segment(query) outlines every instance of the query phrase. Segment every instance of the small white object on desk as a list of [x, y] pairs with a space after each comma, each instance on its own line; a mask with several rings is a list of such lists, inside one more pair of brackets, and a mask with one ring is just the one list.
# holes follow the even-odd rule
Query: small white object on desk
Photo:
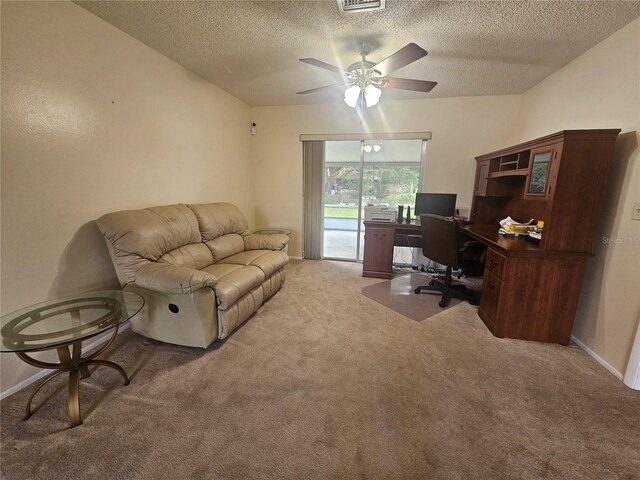
[[368, 205], [364, 207], [365, 213], [365, 221], [387, 222], [392, 223], [396, 222], [397, 216], [397, 212], [395, 208], [391, 208], [386, 206], [372, 206]]

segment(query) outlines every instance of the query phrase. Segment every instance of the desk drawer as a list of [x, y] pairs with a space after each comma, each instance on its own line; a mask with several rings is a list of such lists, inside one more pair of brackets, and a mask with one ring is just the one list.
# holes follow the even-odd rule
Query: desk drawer
[[506, 263], [506, 257], [489, 248], [487, 252], [485, 267], [494, 273], [498, 276], [504, 279], [504, 274]]

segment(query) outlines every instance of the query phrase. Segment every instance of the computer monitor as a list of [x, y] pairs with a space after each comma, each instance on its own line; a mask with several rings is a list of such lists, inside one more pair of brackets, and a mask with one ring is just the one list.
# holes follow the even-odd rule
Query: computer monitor
[[457, 197], [457, 194], [445, 193], [416, 193], [415, 214], [417, 216], [423, 214], [432, 214], [447, 217], [454, 216]]

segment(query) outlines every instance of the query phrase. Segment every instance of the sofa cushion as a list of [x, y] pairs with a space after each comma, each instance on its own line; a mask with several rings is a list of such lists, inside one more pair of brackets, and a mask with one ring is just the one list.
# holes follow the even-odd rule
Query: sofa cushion
[[245, 233], [248, 227], [246, 218], [235, 205], [228, 203], [219, 202], [221, 203], [199, 204], [189, 204], [188, 206], [196, 216], [202, 240], [206, 242], [227, 234], [240, 234]]
[[[216, 295], [219, 309], [225, 310], [231, 306], [241, 297], [260, 284], [265, 280], [265, 274], [260, 268], [253, 266], [244, 266], [235, 264], [231, 265], [226, 265], [214, 264], [202, 270], [218, 278], [218, 280], [214, 288]], [[226, 268], [228, 273], [220, 276]]]
[[251, 290], [227, 309], [218, 311], [218, 319], [220, 323], [221, 339], [226, 338], [229, 334], [249, 317], [252, 313], [258, 309], [263, 302], [277, 291], [285, 281], [285, 269], [276, 272], [265, 280], [261, 285]]
[[238, 234], [227, 234], [206, 242], [206, 245], [210, 251], [214, 262], [217, 262], [227, 257], [244, 251], [245, 247], [244, 240], [242, 236]]
[[288, 256], [284, 253], [280, 251], [262, 250], [252, 250], [236, 254], [226, 258], [220, 261], [219, 264], [237, 264], [251, 266], [255, 266], [259, 268], [264, 272], [265, 276], [269, 276], [275, 271], [279, 270], [285, 266], [288, 262]]
[[190, 208], [183, 204], [153, 207], [144, 209], [114, 212], [104, 215], [97, 220], [98, 227], [111, 246], [113, 256], [125, 282], [130, 283], [135, 280], [136, 273], [141, 266], [151, 261], [155, 262], [168, 252], [183, 246], [201, 242], [200, 233], [196, 216]]
[[238, 269], [243, 268], [243, 265], [233, 264], [214, 264], [209, 266], [202, 269], [203, 271], [211, 274], [218, 278], [220, 278]]
[[207, 246], [201, 243], [197, 243], [180, 247], [164, 254], [159, 258], [158, 263], [165, 263], [173, 265], [186, 267], [199, 270], [212, 264], [214, 260], [211, 252]]
[[224, 339], [241, 324], [262, 305], [264, 298], [262, 284], [251, 290], [240, 298], [226, 310], [218, 309], [218, 317], [220, 324], [220, 339]]

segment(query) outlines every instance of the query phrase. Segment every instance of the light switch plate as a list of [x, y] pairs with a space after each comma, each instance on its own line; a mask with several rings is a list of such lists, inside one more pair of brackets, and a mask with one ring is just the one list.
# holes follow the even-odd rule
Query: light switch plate
[[635, 202], [632, 215], [632, 219], [635, 220], [640, 220], [640, 202]]

